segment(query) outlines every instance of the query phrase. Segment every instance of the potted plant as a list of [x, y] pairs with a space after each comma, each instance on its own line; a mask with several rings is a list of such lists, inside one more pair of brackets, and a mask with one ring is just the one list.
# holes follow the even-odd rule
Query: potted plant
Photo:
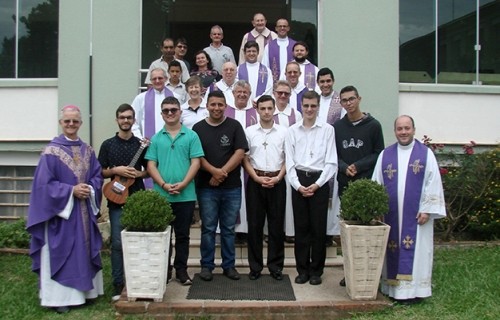
[[171, 206], [167, 199], [154, 190], [142, 190], [131, 195], [123, 207], [121, 222], [124, 229], [121, 233], [127, 293], [128, 301], [134, 301], [138, 298], [148, 298], [158, 302], [162, 300], [166, 288], [169, 253], [171, 234], [171, 223], [174, 219]]
[[350, 182], [341, 199], [340, 225], [341, 231], [342, 251], [347, 292], [352, 300], [376, 300], [386, 249], [389, 234], [390, 226], [380, 221], [384, 214], [388, 213], [389, 207], [389, 198], [385, 187], [370, 179], [361, 179]]

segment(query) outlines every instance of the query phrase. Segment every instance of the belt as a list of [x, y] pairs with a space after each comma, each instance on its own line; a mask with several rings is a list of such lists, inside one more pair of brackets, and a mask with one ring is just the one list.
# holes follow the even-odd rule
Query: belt
[[254, 170], [257, 175], [258, 176], [271, 177], [275, 177], [279, 175], [280, 171], [274, 171], [272, 172], [268, 171], [264, 171], [256, 169], [254, 169]]
[[298, 174], [308, 177], [320, 176], [322, 172], [323, 171], [308, 171], [296, 169], [297, 174], [300, 175]]

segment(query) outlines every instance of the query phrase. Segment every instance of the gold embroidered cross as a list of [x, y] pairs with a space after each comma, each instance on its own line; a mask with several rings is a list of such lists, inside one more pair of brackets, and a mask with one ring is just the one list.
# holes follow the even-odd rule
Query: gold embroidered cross
[[265, 82], [265, 78], [267, 75], [267, 70], [265, 69], [263, 69], [259, 71], [259, 73], [261, 76], [261, 82], [263, 83]]
[[394, 173], [398, 172], [397, 171], [396, 169], [392, 169], [392, 163], [391, 163], [389, 164], [388, 164], [386, 169], [383, 172], [387, 174], [388, 179], [390, 179], [390, 180], [394, 177]]
[[398, 246], [397, 244], [394, 240], [390, 240], [392, 241], [389, 241], [388, 246], [389, 249], [393, 252], [395, 252]]
[[419, 173], [421, 171], [419, 170], [425, 167], [422, 165], [420, 165], [420, 159], [416, 159], [413, 163], [408, 166], [412, 167], [412, 170], [415, 175]]
[[403, 243], [406, 249], [410, 249], [410, 247], [414, 244], [414, 240], [408, 235], [404, 238]]

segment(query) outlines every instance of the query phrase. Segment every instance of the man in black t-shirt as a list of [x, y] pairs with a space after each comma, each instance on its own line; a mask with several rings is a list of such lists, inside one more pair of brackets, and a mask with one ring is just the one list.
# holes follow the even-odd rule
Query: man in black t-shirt
[[199, 135], [205, 155], [201, 160], [201, 169], [198, 173], [197, 180], [197, 192], [202, 222], [201, 250], [201, 267], [200, 278], [206, 281], [213, 280], [212, 272], [215, 267], [214, 261], [215, 257], [215, 236], [217, 227], [220, 223], [221, 237], [221, 249], [223, 274], [234, 281], [241, 278], [235, 268], [235, 226], [241, 204], [241, 188], [242, 184], [240, 176], [241, 162], [248, 147], [246, 137], [243, 129], [239, 122], [224, 115], [226, 104], [224, 94], [220, 91], [213, 91], [208, 95], [207, 108], [209, 115], [206, 119], [195, 124], [192, 129]]
[[111, 253], [112, 275], [114, 290], [112, 301], [118, 301], [124, 286], [123, 269], [123, 257], [121, 241], [121, 233], [122, 229], [120, 221], [122, 210], [122, 206], [126, 200], [125, 195], [126, 186], [132, 183], [128, 188], [128, 196], [139, 190], [144, 190], [143, 178], [147, 177], [146, 166], [146, 162], [144, 159], [146, 143], [142, 143], [140, 139], [134, 136], [132, 132], [132, 126], [135, 122], [135, 112], [131, 105], [127, 104], [121, 104], [116, 111], [116, 120], [119, 130], [114, 137], [106, 140], [102, 143], [99, 153], [98, 159], [102, 167], [102, 174], [104, 178], [111, 178], [111, 182], [103, 188], [104, 194], [108, 199], [109, 216], [111, 227]]

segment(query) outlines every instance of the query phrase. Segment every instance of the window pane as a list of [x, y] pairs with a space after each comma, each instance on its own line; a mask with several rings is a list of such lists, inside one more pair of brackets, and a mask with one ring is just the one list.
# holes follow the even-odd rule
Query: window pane
[[0, 49], [0, 78], [11, 78], [15, 76], [15, 0], [2, 0], [0, 7], [0, 42], [1, 40]]
[[480, 32], [479, 30], [481, 48], [479, 64], [480, 80], [483, 84], [496, 85], [500, 85], [500, 44], [498, 31], [500, 30], [500, 0], [481, 0], [480, 3]]
[[434, 82], [435, 70], [435, 25], [434, 21], [435, 13], [435, 9], [434, 0], [421, 0], [417, 1], [411, 0], [400, 0], [400, 82]]
[[438, 8], [438, 74], [438, 83], [453, 83], [472, 84], [475, 78], [476, 66], [476, 53], [474, 49], [476, 41], [476, 1], [466, 0], [440, 0]]
[[58, 30], [59, 0], [20, 0], [20, 7], [19, 49], [18, 64], [18, 78], [24, 78], [57, 77], [58, 41]]

